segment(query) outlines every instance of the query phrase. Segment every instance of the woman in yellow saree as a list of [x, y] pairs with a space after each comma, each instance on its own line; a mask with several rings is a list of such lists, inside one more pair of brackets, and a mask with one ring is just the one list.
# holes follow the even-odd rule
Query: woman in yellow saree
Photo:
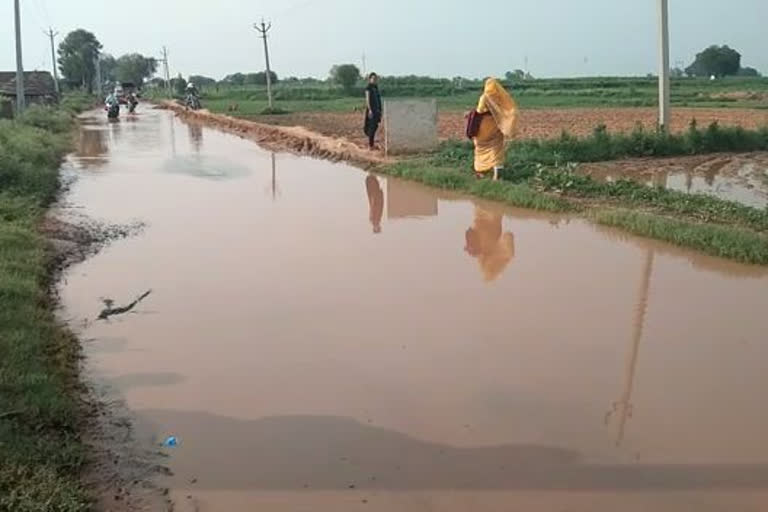
[[473, 139], [475, 148], [474, 159], [474, 169], [478, 177], [485, 177], [489, 171], [493, 171], [493, 179], [497, 181], [499, 172], [503, 167], [505, 156], [505, 140], [511, 138], [516, 134], [518, 114], [517, 104], [496, 78], [490, 78], [486, 80], [483, 93], [480, 98], [476, 110], [482, 116], [476, 135]]

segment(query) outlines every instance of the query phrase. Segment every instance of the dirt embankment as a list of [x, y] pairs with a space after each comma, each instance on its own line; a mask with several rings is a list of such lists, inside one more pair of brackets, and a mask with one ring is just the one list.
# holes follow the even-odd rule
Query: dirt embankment
[[285, 151], [333, 161], [347, 161], [366, 166], [388, 163], [390, 161], [379, 152], [365, 149], [351, 141], [337, 135], [326, 135], [301, 126], [278, 126], [211, 113], [205, 110], [191, 111], [173, 102], [165, 101], [159, 107], [171, 110], [181, 117], [187, 120], [200, 122], [254, 141], [268, 149], [278, 151]]
[[[625, 132], [633, 130], [638, 124], [649, 130], [655, 129], [658, 111], [651, 108], [551, 108], [547, 109], [521, 109], [520, 138], [556, 138], [564, 131], [579, 136], [589, 135], [597, 125], [605, 124], [610, 132]], [[362, 114], [353, 112], [308, 112], [274, 116], [258, 116], [258, 122], [282, 126], [300, 126], [330, 137], [342, 137], [360, 146], [366, 144], [362, 131]], [[693, 118], [702, 128], [716, 120], [723, 125], [738, 125], [752, 129], [768, 124], [768, 110], [742, 109], [721, 109], [675, 108], [672, 112], [672, 131], [679, 132], [685, 130]], [[464, 112], [444, 111], [439, 114], [438, 130], [440, 139], [463, 139], [465, 128]]]

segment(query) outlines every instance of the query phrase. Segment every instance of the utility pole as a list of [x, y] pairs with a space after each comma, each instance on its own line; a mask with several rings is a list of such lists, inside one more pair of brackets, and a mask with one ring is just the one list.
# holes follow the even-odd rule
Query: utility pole
[[669, 129], [670, 107], [670, 72], [669, 65], [670, 61], [668, 15], [668, 0], [657, 0], [658, 4], [659, 28], [659, 34], [660, 38], [659, 45], [659, 125], [661, 129]]
[[254, 28], [262, 35], [258, 36], [263, 39], [266, 67], [266, 78], [268, 101], [268, 106], [271, 111], [273, 108], [273, 102], [271, 86], [271, 73], [267, 37], [268, 33], [271, 28], [271, 23], [265, 24], [263, 18], [260, 24], [254, 23]]
[[50, 38], [52, 61], [53, 74], [54, 78], [56, 95], [60, 95], [60, 86], [58, 76], [57, 65], [55, 57], [55, 50], [54, 37], [59, 33], [54, 31], [50, 26], [48, 32], [44, 31], [45, 35]]
[[366, 55], [364, 52], [362, 55], [362, 73], [364, 77], [367, 77], [367, 72]]
[[165, 79], [166, 93], [169, 97], [171, 96], [170, 75], [168, 61], [168, 55], [167, 48], [163, 45], [162, 52], [163, 56], [162, 61], [163, 62]]
[[103, 85], [101, 72], [100, 61], [100, 55], [98, 51], [96, 51], [95, 58], [96, 85], [96, 89], [99, 97], [103, 97]]
[[16, 49], [16, 62], [17, 66], [16, 77], [16, 88], [17, 110], [17, 114], [21, 114], [25, 108], [25, 99], [24, 76], [22, 57], [21, 34], [20, 9], [19, 0], [15, 0], [14, 4], [15, 12], [15, 27]]

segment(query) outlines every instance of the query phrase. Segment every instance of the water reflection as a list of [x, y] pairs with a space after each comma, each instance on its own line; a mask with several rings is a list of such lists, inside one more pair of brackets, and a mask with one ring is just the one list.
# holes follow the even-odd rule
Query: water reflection
[[390, 179], [387, 182], [387, 219], [394, 219], [420, 217], [432, 217], [438, 215], [438, 193], [430, 189], [416, 186], [408, 182]]
[[621, 179], [629, 179], [653, 186], [694, 194], [704, 194], [758, 208], [768, 207], [768, 183], [765, 178], [768, 174], [768, 153], [757, 153], [737, 155], [677, 158], [650, 161], [642, 159], [628, 161], [619, 165], [615, 163], [604, 163], [586, 164], [579, 168], [578, 172], [589, 175], [596, 179], [606, 181], [615, 181]]
[[633, 415], [632, 393], [633, 391], [640, 343], [642, 339], [648, 305], [648, 299], [655, 256], [653, 249], [648, 249], [646, 253], [639, 292], [633, 324], [632, 344], [627, 361], [623, 390], [620, 399], [612, 404], [612, 409], [606, 414], [605, 423], [608, 424], [613, 416], [618, 416], [618, 422], [617, 435], [615, 443], [618, 448], [624, 440], [627, 422]]
[[477, 259], [485, 281], [489, 282], [498, 278], [515, 255], [514, 235], [510, 232], [503, 233], [502, 220], [502, 214], [486, 210], [479, 206], [475, 205], [474, 224], [465, 232], [465, 251], [471, 256]]
[[372, 225], [372, 229], [375, 234], [381, 233], [381, 226], [384, 204], [384, 194], [377, 177], [370, 173], [366, 178], [365, 182], [369, 205], [369, 220]]
[[106, 155], [109, 150], [105, 136], [106, 132], [102, 130], [90, 129], [82, 129], [80, 133], [76, 155], [80, 161], [83, 167], [98, 167], [104, 165], [107, 161]]
[[188, 134], [191, 146], [195, 152], [199, 153], [201, 149], [203, 141], [203, 130], [202, 125], [192, 122], [187, 122]]
[[271, 197], [273, 201], [282, 194], [277, 184], [276, 177], [276, 156], [273, 151], [271, 154], [271, 182], [266, 189], [267, 193], [271, 193]]

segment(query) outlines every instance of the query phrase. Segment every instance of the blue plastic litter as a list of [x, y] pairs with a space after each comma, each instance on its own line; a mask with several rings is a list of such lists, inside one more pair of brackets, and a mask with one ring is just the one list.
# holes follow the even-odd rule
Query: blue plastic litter
[[174, 436], [170, 436], [166, 438], [167, 439], [163, 442], [163, 446], [172, 447], [174, 447], [178, 445], [178, 439]]

